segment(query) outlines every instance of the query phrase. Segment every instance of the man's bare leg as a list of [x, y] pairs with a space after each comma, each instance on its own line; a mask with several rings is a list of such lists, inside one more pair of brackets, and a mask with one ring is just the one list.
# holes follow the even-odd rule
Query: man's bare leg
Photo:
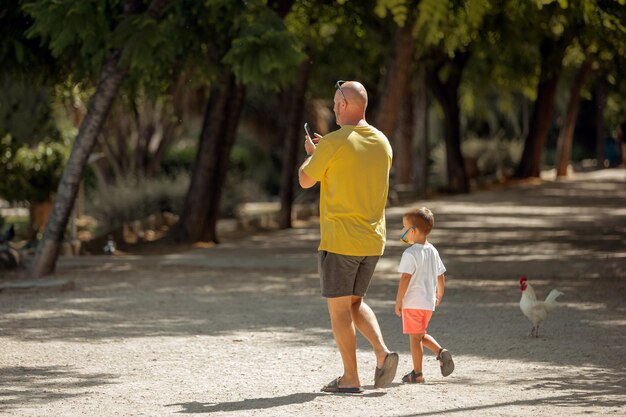
[[389, 351], [384, 342], [380, 328], [375, 315], [371, 308], [364, 302], [362, 297], [356, 296], [352, 296], [351, 307], [352, 320], [357, 328], [370, 343], [373, 347], [377, 362], [377, 367], [381, 368], [385, 358], [390, 351]]
[[356, 333], [351, 312], [352, 296], [343, 296], [345, 297], [328, 298], [327, 300], [333, 334], [342, 359], [344, 370], [339, 386], [344, 387], [361, 387], [357, 368], [356, 347]]

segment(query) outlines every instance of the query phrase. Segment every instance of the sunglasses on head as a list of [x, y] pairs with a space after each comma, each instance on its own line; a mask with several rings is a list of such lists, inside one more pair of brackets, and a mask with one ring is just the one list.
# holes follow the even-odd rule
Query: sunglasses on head
[[343, 97], [343, 98], [346, 102], [348, 101], [343, 91], [342, 90], [341, 85], [342, 85], [346, 82], [342, 80], [340, 80], [336, 82], [335, 87], [340, 92]]

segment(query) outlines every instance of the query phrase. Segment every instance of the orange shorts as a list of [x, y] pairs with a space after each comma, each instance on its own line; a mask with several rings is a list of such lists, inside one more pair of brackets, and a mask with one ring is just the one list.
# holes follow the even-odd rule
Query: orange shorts
[[429, 310], [413, 309], [404, 309], [403, 307], [402, 312], [403, 334], [426, 334], [426, 329], [434, 311]]

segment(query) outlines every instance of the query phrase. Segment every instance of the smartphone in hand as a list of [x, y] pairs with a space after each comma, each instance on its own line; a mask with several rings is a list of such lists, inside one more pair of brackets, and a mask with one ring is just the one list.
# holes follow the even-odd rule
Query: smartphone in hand
[[313, 142], [313, 143], [317, 144], [319, 142], [319, 138], [315, 137], [311, 131], [309, 126], [308, 123], [305, 123], [304, 126], [305, 133], [306, 133]]

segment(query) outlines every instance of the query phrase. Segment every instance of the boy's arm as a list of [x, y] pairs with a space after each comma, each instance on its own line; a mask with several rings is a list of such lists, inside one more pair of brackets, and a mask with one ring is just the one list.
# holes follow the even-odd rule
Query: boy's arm
[[442, 274], [437, 277], [437, 284], [436, 301], [436, 305], [438, 306], [443, 298], [445, 286], [445, 278], [443, 274]]
[[402, 301], [406, 292], [411, 278], [411, 274], [403, 273], [400, 280], [397, 293], [395, 309], [395, 313], [401, 318]]

